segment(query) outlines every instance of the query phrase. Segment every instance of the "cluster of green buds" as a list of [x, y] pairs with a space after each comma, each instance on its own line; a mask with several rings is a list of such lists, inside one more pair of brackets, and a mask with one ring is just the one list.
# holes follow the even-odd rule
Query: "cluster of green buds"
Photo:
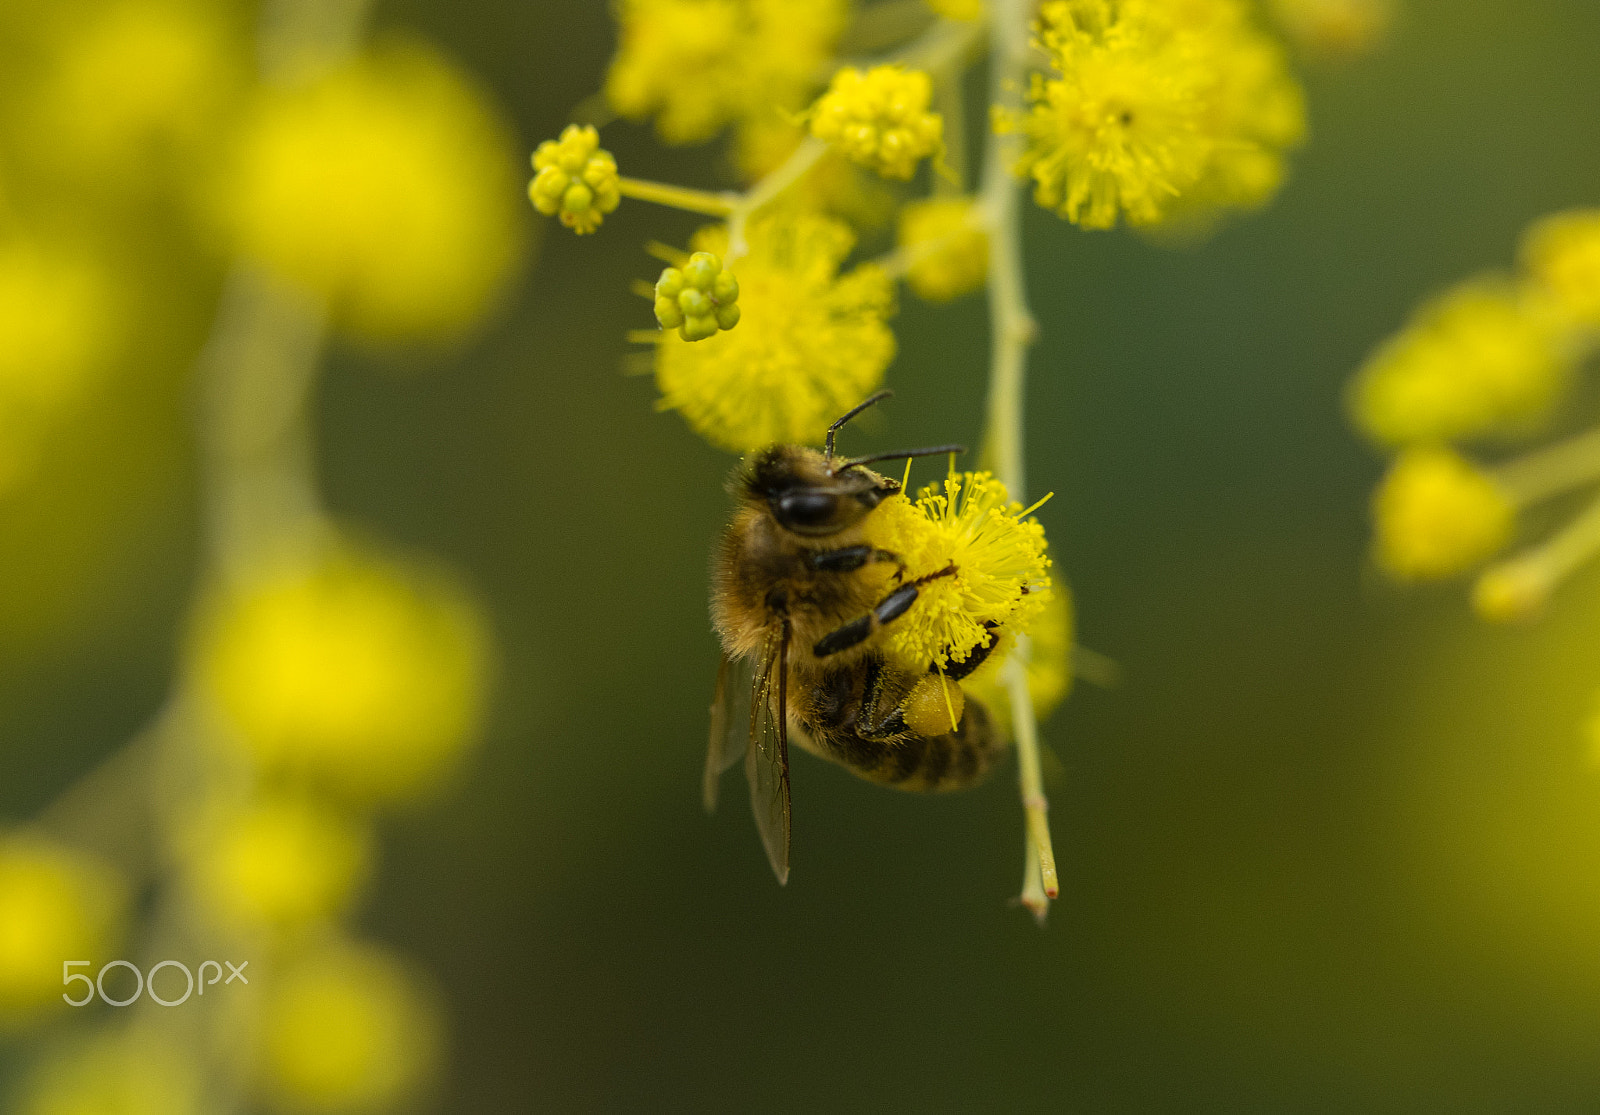
[[713, 336], [720, 330], [731, 330], [739, 321], [742, 312], [737, 304], [739, 289], [737, 280], [716, 254], [696, 251], [682, 268], [667, 267], [656, 282], [654, 306], [655, 316], [663, 329], [676, 329], [684, 341], [699, 341]]
[[617, 165], [611, 153], [599, 148], [599, 136], [594, 126], [568, 125], [558, 139], [541, 142], [533, 156], [533, 166], [537, 173], [529, 187], [529, 196], [536, 209], [547, 216], [558, 216], [562, 223], [579, 234], [593, 233], [601, 224], [605, 215], [615, 210], [620, 201]]

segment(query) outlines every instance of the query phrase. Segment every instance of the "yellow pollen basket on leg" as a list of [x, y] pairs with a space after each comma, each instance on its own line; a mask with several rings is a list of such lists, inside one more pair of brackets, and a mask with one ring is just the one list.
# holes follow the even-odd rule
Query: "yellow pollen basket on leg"
[[939, 735], [957, 730], [964, 712], [965, 696], [959, 684], [939, 674], [927, 674], [913, 689], [902, 706], [902, 715], [907, 726], [918, 735], [928, 737]]

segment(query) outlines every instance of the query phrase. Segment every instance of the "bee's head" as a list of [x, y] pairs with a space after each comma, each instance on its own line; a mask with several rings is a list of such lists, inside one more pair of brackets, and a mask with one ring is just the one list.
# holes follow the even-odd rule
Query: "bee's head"
[[780, 526], [790, 532], [810, 536], [828, 536], [853, 526], [885, 498], [900, 491], [900, 483], [864, 467], [868, 463], [883, 460], [966, 452], [963, 446], [945, 445], [839, 460], [834, 453], [835, 437], [841, 426], [865, 409], [893, 395], [886, 389], [871, 396], [833, 423], [827, 431], [824, 452], [798, 445], [774, 445], [754, 455], [740, 475], [740, 495], [758, 505], [764, 503]]
[[829, 536], [856, 524], [884, 499], [900, 491], [900, 483], [859, 465], [844, 466], [843, 462], [831, 462], [822, 452], [802, 446], [778, 445], [759, 452], [750, 462], [743, 475], [743, 495], [753, 502], [764, 503], [782, 529], [808, 536]]

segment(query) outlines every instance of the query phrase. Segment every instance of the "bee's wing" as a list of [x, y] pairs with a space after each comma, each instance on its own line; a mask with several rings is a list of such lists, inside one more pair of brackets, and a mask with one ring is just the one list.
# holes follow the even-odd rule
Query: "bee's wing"
[[778, 881], [786, 884], [789, 868], [791, 813], [786, 702], [789, 629], [786, 622], [773, 630], [757, 663], [751, 687], [748, 745], [745, 756], [745, 766], [756, 824]]
[[745, 756], [751, 737], [751, 704], [757, 661], [754, 657], [731, 658], [724, 656], [720, 663], [711, 711], [710, 735], [703, 777], [703, 800], [707, 812], [715, 811], [721, 775]]

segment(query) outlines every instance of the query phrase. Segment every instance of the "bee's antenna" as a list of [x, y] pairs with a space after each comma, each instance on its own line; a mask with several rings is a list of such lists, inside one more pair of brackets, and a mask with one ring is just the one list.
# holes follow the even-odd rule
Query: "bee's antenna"
[[887, 452], [848, 459], [834, 470], [835, 474], [849, 468], [879, 461], [949, 454], [964, 454], [967, 450], [965, 446], [954, 444], [949, 444], [903, 451]]
[[893, 396], [893, 390], [885, 389], [874, 394], [850, 410], [830, 425], [827, 431], [825, 442], [825, 456], [830, 462], [834, 455], [836, 432], [851, 419], [866, 409]]

